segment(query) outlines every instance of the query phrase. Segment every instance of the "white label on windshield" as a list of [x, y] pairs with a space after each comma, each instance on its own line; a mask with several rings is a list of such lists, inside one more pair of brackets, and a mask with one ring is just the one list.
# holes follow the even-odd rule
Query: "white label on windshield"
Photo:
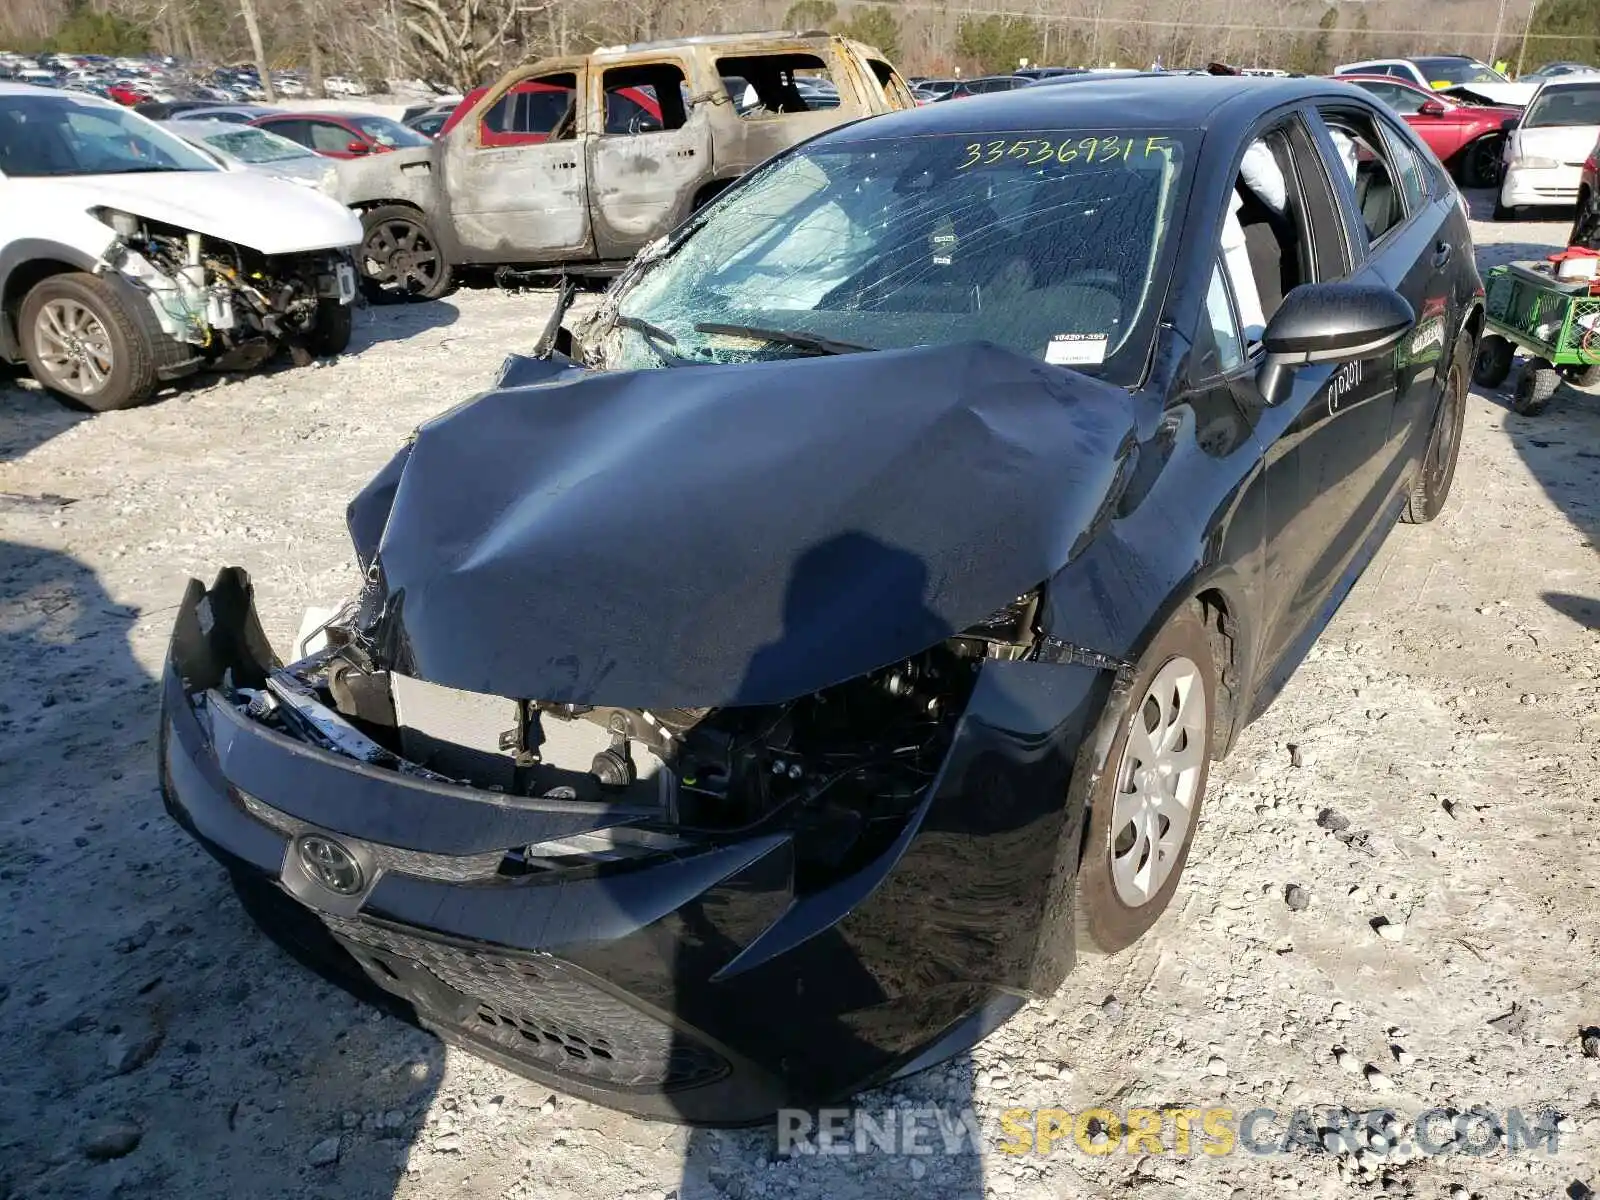
[[1054, 365], [1086, 365], [1099, 364], [1104, 361], [1107, 344], [1107, 335], [1062, 333], [1053, 336], [1046, 349], [1045, 362]]

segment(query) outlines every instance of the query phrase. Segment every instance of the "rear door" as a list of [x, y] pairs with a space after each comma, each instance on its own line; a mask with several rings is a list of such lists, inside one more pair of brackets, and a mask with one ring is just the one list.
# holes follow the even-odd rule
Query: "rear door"
[[584, 118], [584, 81], [581, 69], [565, 69], [529, 77], [503, 78], [441, 141], [444, 184], [457, 241], [468, 260], [502, 263], [560, 261], [593, 257], [593, 240], [586, 188], [580, 123]]
[[631, 257], [637, 250], [681, 221], [690, 212], [699, 188], [713, 177], [710, 103], [693, 104], [689, 95], [687, 63], [670, 56], [657, 60], [610, 67], [591, 66], [588, 130], [585, 140], [589, 202], [596, 256], [604, 260]]

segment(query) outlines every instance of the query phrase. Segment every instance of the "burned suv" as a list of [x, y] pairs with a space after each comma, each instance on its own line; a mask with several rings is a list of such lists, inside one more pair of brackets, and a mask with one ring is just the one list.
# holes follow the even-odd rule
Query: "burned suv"
[[916, 106], [905, 83], [880, 52], [847, 39], [823, 34], [770, 33], [693, 38], [601, 49], [588, 56], [550, 59], [516, 68], [481, 93], [470, 94], [429, 147], [394, 151], [349, 164], [340, 198], [362, 212], [366, 236], [360, 261], [368, 290], [433, 299], [449, 290], [455, 268], [470, 264], [548, 267], [581, 266], [585, 273], [607, 274], [758, 163], [814, 134], [853, 119]]

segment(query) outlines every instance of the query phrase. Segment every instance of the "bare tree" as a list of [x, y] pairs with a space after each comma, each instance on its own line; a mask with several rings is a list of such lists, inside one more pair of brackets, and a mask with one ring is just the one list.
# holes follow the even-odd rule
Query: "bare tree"
[[502, 47], [518, 18], [518, 7], [514, 0], [403, 0], [406, 11], [404, 25], [411, 37], [411, 53], [426, 76], [435, 76], [463, 93], [479, 85], [496, 65], [502, 63]]
[[272, 101], [276, 99], [276, 95], [255, 5], [255, 0], [238, 0], [240, 11], [246, 27], [259, 77], [267, 100]]

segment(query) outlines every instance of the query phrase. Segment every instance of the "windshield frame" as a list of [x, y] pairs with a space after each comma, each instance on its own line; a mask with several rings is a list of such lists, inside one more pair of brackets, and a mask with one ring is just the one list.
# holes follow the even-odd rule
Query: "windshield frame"
[[227, 172], [227, 166], [212, 153], [163, 128], [159, 124], [119, 104], [72, 92], [42, 94], [14, 93], [0, 96], [0, 120], [8, 110], [27, 107], [56, 108], [68, 113], [82, 113], [122, 126], [125, 132], [144, 140], [178, 165], [151, 169], [135, 167], [119, 170], [0, 171], [0, 178], [18, 180], [29, 179], [101, 178], [138, 174], [184, 174], [204, 172]]
[[[596, 347], [619, 330], [618, 316], [650, 321], [652, 313], [627, 307], [641, 283], [682, 251], [720, 212], [739, 203], [742, 193], [757, 188], [794, 158], [843, 151], [862, 156], [888, 145], [935, 139], [962, 141], [1049, 137], [1062, 138], [1105, 134], [1103, 126], [1055, 129], [956, 129], [921, 133], [839, 137], [840, 130], [825, 131], [778, 154], [736, 182], [656, 244], [646, 248], [620, 276], [613, 291], [583, 331], [584, 346]], [[1100, 364], [1073, 365], [1075, 369], [1120, 387], [1135, 389], [1145, 382], [1173, 283], [1172, 274], [1179, 257], [1181, 234], [1193, 198], [1205, 137], [1199, 127], [1177, 125], [1126, 130], [1137, 137], [1159, 136], [1177, 144], [1181, 154], [1165, 195], [1161, 223], [1153, 229], [1154, 244], [1136, 316], [1119, 342]], [[716, 360], [677, 359], [669, 364], [658, 346], [652, 349], [663, 365], [713, 365]], [[974, 338], [933, 339], [915, 345], [930, 346], [985, 340]], [[732, 316], [707, 312], [701, 320], [734, 321]], [[1045, 364], [1045, 355], [1013, 348], [1015, 352]], [[749, 324], [772, 325], [771, 311], [760, 320], [750, 315]], [[799, 327], [794, 332], [815, 335], [818, 331]], [[790, 358], [793, 354], [777, 354], [773, 358]], [[628, 336], [642, 339], [636, 330]], [[910, 349], [902, 346], [880, 349]]]

